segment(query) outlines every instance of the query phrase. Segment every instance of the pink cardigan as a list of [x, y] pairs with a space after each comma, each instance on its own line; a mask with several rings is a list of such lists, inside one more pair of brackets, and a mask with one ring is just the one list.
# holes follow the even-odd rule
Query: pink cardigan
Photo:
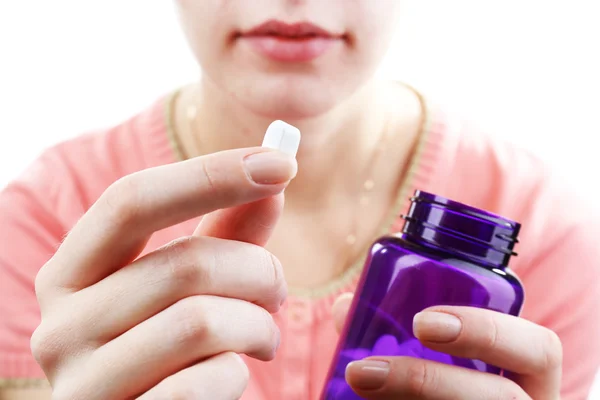
[[[598, 315], [600, 300], [598, 225], [589, 221], [584, 207], [549, 174], [538, 160], [521, 150], [490, 138], [460, 123], [449, 119], [436, 109], [429, 109], [428, 118], [408, 175], [400, 193], [398, 213], [404, 210], [409, 196], [416, 187], [509, 217], [523, 223], [519, 254], [511, 265], [524, 282], [527, 296], [523, 317], [557, 331], [563, 342], [565, 354], [563, 386], [563, 400], [585, 399], [600, 361], [600, 327]], [[170, 141], [166, 110], [168, 99], [162, 99], [147, 110], [118, 126], [76, 138], [47, 150], [29, 169], [0, 193], [0, 385], [31, 385], [42, 382], [43, 374], [30, 353], [29, 339], [40, 318], [34, 290], [34, 279], [38, 270], [53, 253], [64, 235], [109, 185], [120, 177], [142, 169], [177, 161]], [[282, 331], [282, 344], [275, 360], [269, 364], [247, 359], [251, 374], [251, 382], [243, 400], [306, 400], [318, 397], [337, 338], [331, 318], [330, 307], [337, 294], [354, 289], [363, 260], [358, 260], [355, 266], [316, 296], [292, 295], [276, 319]], [[199, 220], [193, 220], [159, 232], [152, 237], [145, 252], [192, 232]], [[394, 220], [381, 231], [397, 230], [400, 221]]]

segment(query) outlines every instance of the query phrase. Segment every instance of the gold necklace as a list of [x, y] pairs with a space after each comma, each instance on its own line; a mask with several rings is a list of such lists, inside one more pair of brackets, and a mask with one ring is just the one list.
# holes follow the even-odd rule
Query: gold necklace
[[[201, 153], [202, 146], [200, 142], [200, 135], [195, 134], [196, 126], [198, 115], [198, 107], [195, 101], [190, 101], [186, 107], [186, 115], [187, 127], [189, 132], [192, 137], [193, 144], [195, 148], [196, 156], [200, 155]], [[184, 156], [187, 160], [189, 157], [183, 148], [182, 149], [184, 152]]]
[[[389, 136], [390, 129], [389, 128], [391, 118], [388, 116], [384, 124], [383, 130], [367, 164], [366, 169], [367, 172], [363, 178], [358, 189], [358, 203], [359, 209], [363, 210], [371, 204], [372, 195], [376, 186], [376, 181], [374, 175], [376, 163], [385, 149]], [[193, 134], [198, 123], [198, 106], [196, 102], [190, 101], [185, 108], [187, 126], [192, 138], [195, 147], [195, 151], [198, 155], [203, 153], [201, 151], [202, 147], [199, 135]], [[358, 215], [363, 212], [355, 212], [352, 221], [351, 228], [345, 238], [345, 245], [341, 252], [348, 255], [347, 246], [353, 247], [357, 244], [358, 238]], [[190, 158], [181, 144], [181, 139], [177, 137], [180, 150], [184, 159]]]
[[[372, 196], [376, 187], [375, 172], [375, 168], [377, 161], [381, 158], [382, 154], [386, 148], [386, 145], [390, 135], [390, 117], [388, 116], [384, 125], [383, 130], [374, 150], [373, 151], [365, 169], [366, 173], [362, 180], [358, 190], [358, 202], [359, 208], [363, 210], [371, 205]], [[346, 237], [346, 244], [350, 246], [354, 246], [358, 239], [358, 214], [356, 212], [350, 232]]]
[[[397, 82], [414, 93], [418, 98], [421, 109], [421, 119], [414, 151], [411, 155], [406, 166], [394, 203], [388, 212], [384, 222], [380, 226], [376, 235], [382, 236], [390, 233], [398, 216], [405, 206], [405, 199], [409, 194], [415, 178], [415, 174], [422, 161], [422, 157], [430, 136], [433, 117], [430, 106], [423, 95], [413, 87], [403, 82]], [[325, 284], [312, 288], [289, 288], [289, 293], [294, 296], [306, 299], [319, 299], [336, 293], [358, 277], [362, 270], [366, 257], [365, 255], [360, 255], [352, 262], [350, 267], [337, 277]], [[165, 116], [169, 141], [178, 161], [182, 161], [188, 158], [183, 150], [179, 138], [178, 130], [175, 123], [175, 113], [176, 105], [182, 92], [182, 88], [173, 92], [165, 104]], [[368, 244], [361, 251], [367, 252]], [[366, 188], [372, 185], [366, 184]]]

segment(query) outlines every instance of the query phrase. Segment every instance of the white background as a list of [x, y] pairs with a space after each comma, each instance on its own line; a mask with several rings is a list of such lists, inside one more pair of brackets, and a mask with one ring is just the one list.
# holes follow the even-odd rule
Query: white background
[[[553, 163], [577, 189], [577, 195], [599, 195], [598, 180], [600, 161], [597, 144], [600, 131], [600, 11], [595, 1], [567, 1], [404, 0], [406, 10], [395, 43], [380, 72], [386, 76], [405, 80], [430, 93], [509, 140], [530, 148]], [[24, 168], [44, 147], [92, 128], [110, 125], [140, 110], [162, 94], [197, 77], [197, 71], [178, 30], [170, 1], [126, 0], [81, 1], [73, 0], [2, 0], [0, 4], [0, 187]], [[600, 390], [593, 395], [600, 400]]]

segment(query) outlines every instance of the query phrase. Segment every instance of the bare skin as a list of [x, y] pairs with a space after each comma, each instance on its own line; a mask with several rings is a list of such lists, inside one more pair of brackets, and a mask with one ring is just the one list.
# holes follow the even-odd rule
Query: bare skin
[[[372, 76], [388, 46], [401, 2], [396, 0], [311, 0], [201, 1], [177, 0], [183, 27], [203, 74], [200, 84], [184, 91], [176, 110], [177, 131], [191, 160], [139, 172], [114, 183], [76, 225], [36, 278], [36, 292], [42, 313], [42, 323], [32, 336], [32, 351], [53, 387], [53, 400], [87, 399], [238, 399], [248, 382], [248, 371], [238, 354], [269, 361], [277, 352], [279, 332], [270, 315], [278, 310], [290, 288], [318, 289], [342, 273], [370, 243], [395, 197], [417, 138], [423, 115], [418, 99], [410, 90], [395, 84], [377, 82]], [[454, 354], [474, 351], [470, 355], [504, 367], [509, 359], [520, 368], [514, 380], [471, 373], [457, 368], [404, 359], [384, 359], [389, 371], [380, 387], [363, 375], [365, 365], [353, 364], [346, 377], [356, 391], [369, 400], [398, 398], [446, 400], [450, 396], [463, 399], [531, 398], [558, 399], [561, 357], [560, 343], [551, 331], [516, 318], [505, 318], [488, 311], [447, 308], [415, 320], [415, 331], [426, 345]], [[287, 22], [308, 21], [331, 33], [332, 50], [310, 62], [281, 63], [254, 53], [244, 34], [255, 25], [274, 19]], [[297, 161], [257, 147], [268, 124], [275, 119], [286, 119], [304, 133]], [[200, 215], [207, 215], [194, 233], [135, 260], [152, 232]], [[455, 339], [441, 344], [436, 336], [444, 327], [431, 328], [440, 312], [460, 317], [464, 328]], [[377, 178], [370, 207], [358, 208], [357, 193], [365, 173]], [[0, 393], [0, 400], [49, 399], [48, 391], [25, 390]], [[369, 160], [387, 129], [392, 138], [369, 172]], [[184, 110], [192, 102], [198, 106], [198, 125], [188, 126]], [[360, 228], [356, 245], [350, 248], [344, 243], [354, 220]], [[338, 324], [346, 315], [349, 298], [343, 298], [333, 311]]]
[[[340, 106], [345, 115], [321, 116], [324, 121], [303, 121], [299, 125], [305, 133], [298, 157], [299, 173], [286, 190], [286, 207], [266, 248], [281, 258], [288, 285], [292, 288], [313, 288], [323, 286], [343, 273], [360, 255], [375, 237], [394, 202], [422, 123], [422, 107], [418, 98], [411, 90], [401, 84], [390, 82], [375, 82], [368, 85], [346, 104]], [[243, 127], [231, 126], [216, 115], [214, 103], [218, 95], [201, 85], [188, 88], [181, 97], [177, 114], [183, 142], [190, 155], [211, 153], [238, 146], [253, 145], [260, 142], [262, 131], [241, 135], [232, 133], [245, 131]], [[199, 124], [191, 130], [185, 119], [185, 105], [203, 96], [198, 94], [209, 90], [211, 102], [200, 108]], [[357, 195], [362, 186], [366, 172], [376, 181], [368, 207], [360, 207]], [[354, 223], [360, 227], [356, 244], [351, 246], [346, 245], [346, 238]], [[387, 135], [383, 152], [379, 153], [373, 166], [366, 167], [376, 147], [381, 144], [383, 135]], [[229, 133], [220, 135], [211, 134], [207, 127], [214, 124]], [[194, 134], [200, 137], [201, 149], [195, 150]], [[309, 131], [314, 126], [320, 132]]]

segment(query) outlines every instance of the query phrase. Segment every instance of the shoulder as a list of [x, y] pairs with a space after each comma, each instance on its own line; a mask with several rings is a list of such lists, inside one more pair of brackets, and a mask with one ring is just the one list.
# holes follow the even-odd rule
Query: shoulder
[[102, 181], [113, 179], [174, 160], [170, 147], [167, 131], [167, 107], [168, 99], [162, 97], [145, 110], [114, 126], [85, 134], [59, 144], [48, 150], [47, 153], [52, 154], [56, 160], [60, 159], [65, 166], [72, 171], [77, 178], [88, 178], [94, 176]]
[[580, 304], [585, 300], [600, 305], [600, 282], [597, 278], [600, 274], [600, 246], [597, 242], [600, 232], [600, 222], [592, 204], [568, 184], [568, 178], [556, 171], [551, 165], [531, 152], [488, 133], [483, 129], [460, 118], [453, 118], [439, 111], [431, 130], [439, 145], [438, 154], [427, 190], [507, 217], [521, 223], [520, 242], [516, 249], [519, 255], [511, 262], [511, 266], [523, 280], [528, 290], [530, 300], [525, 310], [526, 314], [532, 312], [556, 316], [555, 311], [549, 308], [554, 303], [545, 298], [550, 291], [555, 298]]
[[114, 126], [86, 133], [48, 148], [22, 173], [4, 189], [4, 193], [15, 193], [35, 199], [48, 207], [55, 208], [59, 215], [82, 214], [110, 184], [124, 176], [146, 168], [174, 161], [167, 134], [166, 113], [167, 99], [163, 98], [157, 101], [145, 110]]
[[437, 138], [439, 149], [432, 175], [429, 189], [438, 194], [491, 211], [520, 222], [522, 226], [520, 247], [523, 257], [514, 265], [519, 266], [532, 249], [539, 251], [550, 243], [554, 243], [569, 232], [596, 230], [598, 225], [591, 211], [591, 205], [571, 188], [564, 176], [554, 169], [551, 164], [537, 156], [532, 152], [512, 143], [503, 140], [501, 136], [489, 134], [485, 129], [470, 122], [462, 117], [455, 117], [437, 109], [433, 118], [432, 129]]
[[597, 240], [600, 233], [600, 222], [592, 204], [568, 184], [568, 178], [541, 159], [529, 152], [461, 119], [453, 119], [441, 113], [432, 131], [440, 146], [428, 190], [505, 216], [521, 223], [520, 242], [516, 249], [519, 255], [511, 261], [511, 266], [523, 282], [526, 295], [523, 317], [554, 330], [561, 338], [564, 350], [563, 395], [567, 394], [575, 398], [583, 398], [593, 380], [600, 361], [600, 345], [596, 339], [600, 333], [600, 323], [597, 318], [590, 318], [600, 307], [600, 247]]
[[483, 127], [477, 125], [461, 116], [452, 115], [439, 108], [435, 108], [432, 117], [432, 132], [439, 148], [437, 156], [432, 185], [449, 196], [470, 203], [475, 206], [484, 207], [510, 218], [517, 219], [524, 214], [524, 210], [532, 204], [531, 200], [541, 197], [543, 191], [555, 182], [548, 164], [531, 152], [512, 143], [505, 141], [499, 135], [492, 135]]
[[39, 323], [39, 308], [36, 301], [33, 283], [40, 267], [46, 263], [59, 245], [64, 236], [110, 184], [124, 175], [168, 161], [169, 153], [161, 101], [153, 107], [114, 127], [89, 133], [56, 145], [46, 150], [18, 177], [0, 191], [0, 387], [19, 384], [30, 386], [34, 381], [28, 378], [43, 377], [43, 373], [31, 355], [29, 343], [31, 334]]

